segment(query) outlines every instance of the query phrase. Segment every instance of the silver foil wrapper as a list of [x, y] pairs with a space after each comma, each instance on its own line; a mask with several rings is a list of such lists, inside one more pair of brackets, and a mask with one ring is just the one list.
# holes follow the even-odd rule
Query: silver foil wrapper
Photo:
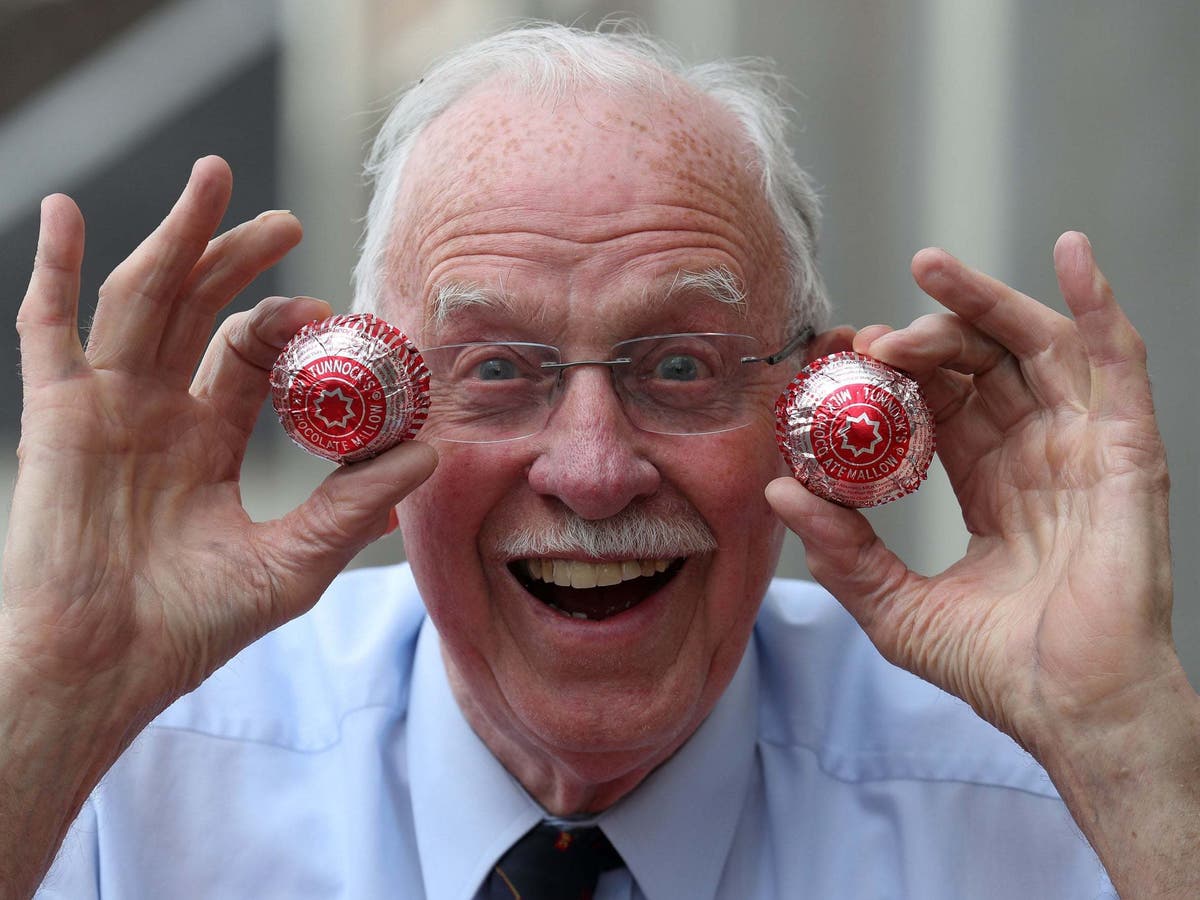
[[917, 383], [907, 375], [865, 355], [842, 351], [816, 360], [797, 375], [776, 403], [777, 437], [780, 449], [797, 479], [812, 493], [844, 506], [860, 508], [883, 504], [915, 491], [925, 478], [936, 446], [933, 418]]
[[344, 463], [370, 458], [415, 435], [425, 421], [429, 406], [429, 373], [417, 349], [400, 330], [371, 314], [334, 317], [304, 326], [282, 351], [270, 374], [273, 405], [285, 431], [295, 443], [314, 455]]

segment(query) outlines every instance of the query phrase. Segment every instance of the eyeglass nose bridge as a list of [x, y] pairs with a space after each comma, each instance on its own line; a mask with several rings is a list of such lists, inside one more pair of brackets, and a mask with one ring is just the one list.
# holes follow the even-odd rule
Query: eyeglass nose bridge
[[618, 367], [631, 364], [633, 359], [626, 357], [620, 357], [609, 360], [582, 360], [563, 362], [543, 362], [539, 364], [541, 369], [554, 372], [557, 377], [554, 384], [554, 391], [556, 395], [563, 389], [563, 376], [567, 370], [579, 367], [590, 366], [599, 366], [607, 368], [614, 376], [614, 389], [617, 383], [616, 372]]
[[626, 357], [618, 357], [610, 360], [581, 360], [562, 362], [543, 362], [539, 364], [539, 368], [555, 373], [556, 377], [552, 387], [551, 396], [551, 405], [556, 405], [561, 396], [564, 389], [564, 375], [568, 370], [580, 367], [591, 366], [598, 366], [606, 368], [613, 377], [612, 386], [624, 414], [628, 416], [629, 412], [623, 393], [619, 385], [620, 379], [616, 377], [619, 367], [632, 364], [632, 358]]
[[621, 357], [616, 359], [606, 360], [583, 360], [564, 362], [540, 362], [540, 368], [555, 371], [560, 374], [567, 369], [582, 366], [605, 366], [611, 369], [617, 366], [631, 364], [633, 359], [626, 357]]

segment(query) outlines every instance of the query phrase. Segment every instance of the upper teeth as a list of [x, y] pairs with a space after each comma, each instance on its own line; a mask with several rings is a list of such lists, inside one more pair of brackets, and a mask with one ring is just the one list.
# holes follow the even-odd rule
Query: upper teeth
[[585, 588], [614, 585], [637, 578], [663, 572], [671, 565], [671, 559], [641, 559], [595, 563], [574, 560], [556, 559], [525, 559], [520, 563], [530, 577], [564, 587]]

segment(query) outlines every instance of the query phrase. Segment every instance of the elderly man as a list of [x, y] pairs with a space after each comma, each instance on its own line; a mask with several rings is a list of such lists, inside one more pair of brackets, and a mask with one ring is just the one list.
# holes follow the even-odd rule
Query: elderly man
[[[1073, 321], [934, 250], [917, 254], [913, 276], [948, 311], [901, 329], [825, 330], [782, 364], [755, 363], [822, 321], [824, 301], [813, 265], [814, 199], [782, 142], [781, 111], [749, 75], [729, 65], [684, 69], [648, 40], [542, 27], [503, 34], [448, 59], [399, 101], [371, 160], [377, 182], [355, 301], [401, 326], [429, 355], [436, 404], [419, 441], [332, 473], [304, 504], [278, 522], [250, 523], [238, 499], [238, 469], [278, 350], [303, 323], [331, 312], [321, 300], [272, 298], [229, 320], [205, 351], [215, 312], [301, 237], [291, 215], [270, 212], [210, 242], [231, 191], [228, 167], [204, 158], [166, 221], [106, 282], [85, 349], [75, 324], [83, 221], [66, 197], [47, 198], [34, 277], [20, 315], [26, 405], [0, 627], [0, 870], [5, 896], [90, 897], [797, 897], [1094, 897], [1111, 888], [1128, 897], [1197, 895], [1200, 706], [1171, 647], [1166, 472], [1139, 339], [1115, 303], [1082, 234], [1064, 235], [1053, 259]], [[940, 451], [973, 536], [965, 558], [938, 577], [920, 577], [887, 551], [861, 515], [814, 498], [784, 474], [773, 440], [772, 401], [804, 359], [852, 346], [918, 376], [938, 419]], [[412, 566], [335, 577], [359, 548], [399, 524]], [[803, 538], [817, 586], [772, 581], [783, 521]], [[534, 379], [521, 365], [529, 356], [575, 364]]]

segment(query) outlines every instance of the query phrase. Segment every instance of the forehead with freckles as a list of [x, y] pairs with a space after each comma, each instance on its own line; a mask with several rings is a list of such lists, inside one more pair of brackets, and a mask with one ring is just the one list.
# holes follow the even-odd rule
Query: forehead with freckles
[[780, 313], [785, 289], [780, 235], [761, 187], [753, 152], [729, 111], [680, 83], [659, 90], [638, 92], [581, 86], [554, 98], [533, 97], [514, 84], [501, 81], [475, 89], [434, 120], [420, 137], [407, 164], [388, 255], [386, 304], [404, 297], [398, 316], [410, 328], [426, 322], [440, 285], [466, 281], [504, 290], [491, 279], [552, 271], [582, 282], [602, 269], [642, 278], [669, 276], [671, 270], [726, 268], [738, 278], [758, 316]]

